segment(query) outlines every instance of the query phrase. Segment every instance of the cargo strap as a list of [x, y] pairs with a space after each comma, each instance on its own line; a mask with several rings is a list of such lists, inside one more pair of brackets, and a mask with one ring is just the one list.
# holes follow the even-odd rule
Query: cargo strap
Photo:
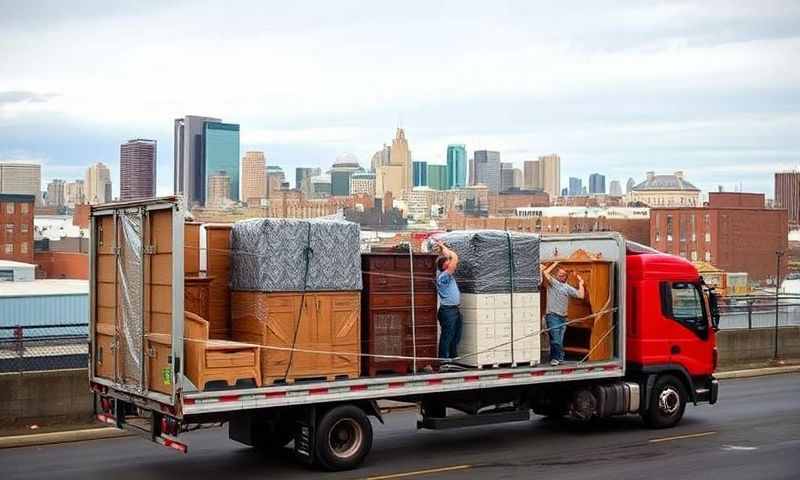
[[514, 342], [515, 344], [514, 335], [514, 279], [515, 269], [514, 264], [513, 249], [510, 232], [506, 231], [508, 250], [509, 276], [510, 292], [510, 335], [511, 361], [514, 362]]
[[303, 250], [304, 258], [304, 274], [303, 287], [301, 291], [301, 295], [297, 321], [296, 321], [294, 330], [291, 350], [289, 352], [289, 357], [284, 375], [283, 381], [286, 382], [292, 365], [294, 352], [297, 351], [296, 346], [299, 330], [303, 315], [309, 270], [310, 258], [313, 253], [310, 242], [311, 238], [311, 224], [308, 222], [306, 245]]

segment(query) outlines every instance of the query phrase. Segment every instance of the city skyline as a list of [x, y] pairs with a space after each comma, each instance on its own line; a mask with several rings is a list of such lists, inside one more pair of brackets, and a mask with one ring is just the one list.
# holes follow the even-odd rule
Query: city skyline
[[[153, 138], [159, 141], [158, 194], [172, 193], [171, 119], [188, 114], [208, 114], [241, 124], [241, 151], [260, 150], [291, 173], [297, 166], [329, 166], [340, 152], [353, 152], [364, 166], [397, 125], [407, 129], [414, 142], [415, 159], [443, 165], [448, 144], [467, 144], [470, 150], [495, 150], [517, 167], [547, 152], [560, 152], [563, 178], [582, 176], [590, 169], [620, 180], [663, 165], [665, 170], [683, 170], [705, 192], [721, 184], [729, 191], [741, 182], [743, 190], [764, 192], [772, 198], [772, 172], [796, 167], [800, 150], [800, 67], [794, 60], [799, 40], [800, 4], [786, 1], [762, 5], [670, 4], [651, 9], [633, 4], [609, 7], [587, 2], [566, 11], [555, 6], [520, 3], [496, 9], [467, 1], [445, 11], [448, 21], [464, 31], [480, 31], [488, 20], [503, 34], [455, 40], [434, 16], [416, 14], [431, 5], [411, 2], [401, 15], [388, 5], [319, 3], [313, 8], [274, 9], [256, 2], [231, 9], [218, 4], [188, 10], [179, 5], [151, 3], [147, 8], [100, 3], [75, 6], [55, 4], [45, 10], [19, 4], [0, 20], [8, 48], [0, 72], [0, 160], [40, 161], [46, 166], [43, 186], [54, 178], [78, 178], [89, 163], [103, 162], [118, 172], [118, 145], [131, 137]], [[130, 70], [116, 58], [119, 50], [148, 68]], [[249, 57], [263, 59], [246, 75], [233, 75]], [[379, 31], [415, 31], [414, 37], [401, 39], [379, 35]], [[129, 41], [124, 33], [146, 31], [147, 37]], [[170, 41], [178, 36], [197, 39], [191, 46]], [[202, 66], [202, 75], [186, 75]], [[88, 75], [101, 67], [103, 75]], [[506, 72], [498, 83], [496, 71]]]

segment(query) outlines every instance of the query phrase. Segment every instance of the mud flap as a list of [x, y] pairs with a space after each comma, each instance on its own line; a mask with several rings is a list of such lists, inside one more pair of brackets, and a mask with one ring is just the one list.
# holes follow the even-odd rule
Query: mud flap
[[314, 463], [315, 453], [316, 408], [311, 407], [307, 409], [306, 414], [297, 420], [294, 435], [294, 450], [296, 458], [300, 461], [309, 465]]

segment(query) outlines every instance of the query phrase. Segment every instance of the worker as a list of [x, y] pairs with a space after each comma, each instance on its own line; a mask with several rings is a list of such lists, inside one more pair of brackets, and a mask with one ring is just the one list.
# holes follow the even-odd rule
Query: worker
[[[459, 260], [458, 255], [439, 240], [436, 245], [440, 254], [436, 262], [436, 285], [439, 301], [439, 307], [437, 316], [441, 329], [439, 344], [439, 358], [452, 359], [457, 356], [457, 348], [461, 338], [462, 326], [462, 317], [459, 309], [460, 301], [460, 291], [454, 276]], [[450, 362], [444, 361], [441, 367], [442, 370], [447, 370], [453, 367]]]
[[567, 283], [568, 273], [564, 268], [558, 268], [554, 277], [550, 274], [557, 266], [559, 262], [553, 262], [547, 268], [542, 264], [540, 270], [544, 276], [542, 281], [547, 293], [547, 301], [545, 319], [550, 341], [550, 366], [557, 366], [564, 361], [564, 354], [563, 343], [567, 320], [567, 310], [569, 297], [583, 299], [585, 295], [584, 281], [580, 275], [576, 275], [578, 282], [578, 288], [576, 289]]

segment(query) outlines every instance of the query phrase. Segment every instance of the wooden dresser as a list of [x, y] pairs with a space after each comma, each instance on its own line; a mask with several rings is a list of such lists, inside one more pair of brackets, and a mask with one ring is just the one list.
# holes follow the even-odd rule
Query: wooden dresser
[[[362, 255], [362, 269], [364, 277], [364, 286], [362, 294], [362, 352], [371, 354], [400, 356], [437, 357], [437, 321], [436, 317], [437, 303], [435, 283], [435, 254], [414, 253], [414, 321], [416, 336], [416, 353], [412, 333], [411, 263], [408, 252], [394, 253], [371, 253]], [[373, 357], [365, 357], [363, 361], [363, 371], [370, 376], [382, 373], [395, 373], [406, 374], [413, 370], [413, 360]], [[436, 363], [429, 360], [417, 360], [417, 370]]]

